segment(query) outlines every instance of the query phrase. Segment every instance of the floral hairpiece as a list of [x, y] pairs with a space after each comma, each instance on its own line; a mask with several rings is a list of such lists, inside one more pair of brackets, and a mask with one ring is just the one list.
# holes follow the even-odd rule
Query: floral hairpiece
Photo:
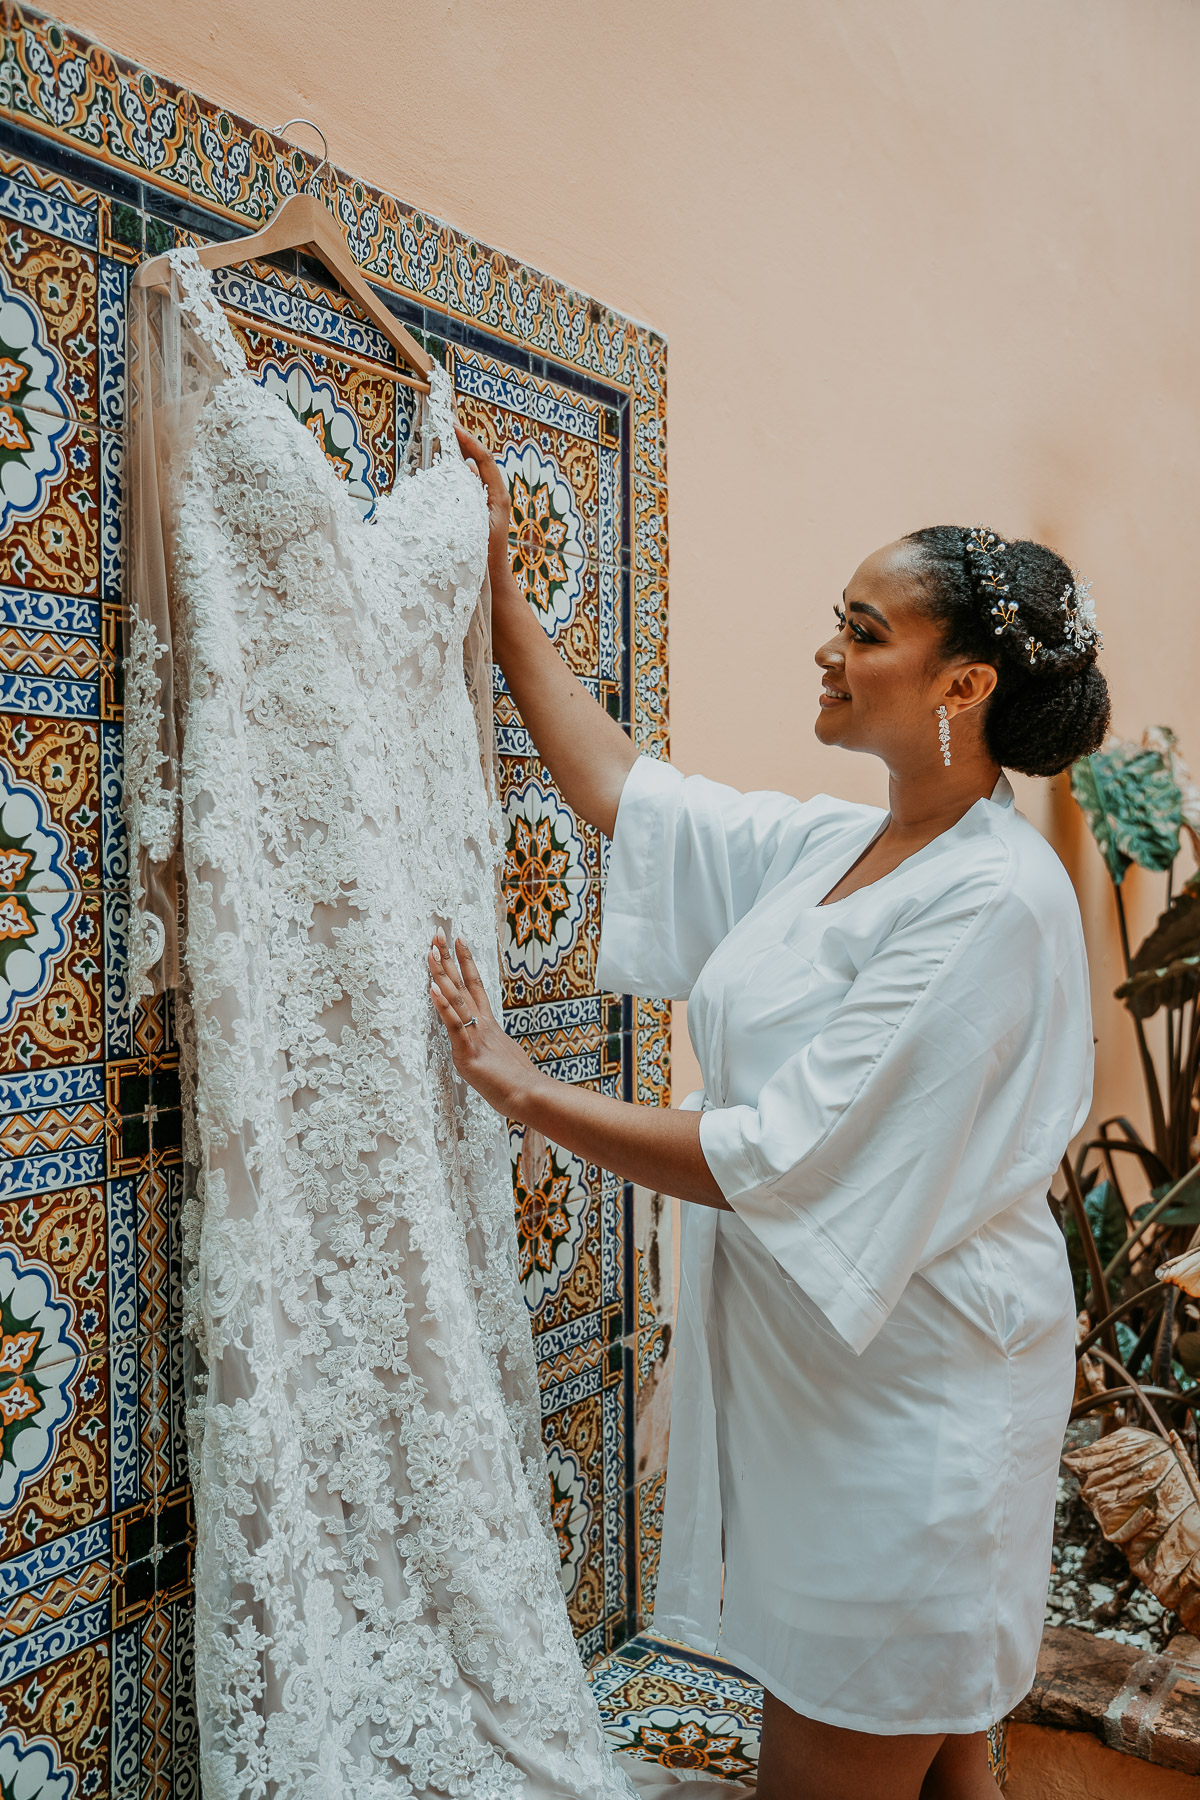
[[[1023, 630], [1018, 617], [1018, 602], [1010, 597], [1005, 567], [1000, 560], [1008, 546], [982, 524], [964, 533], [964, 553], [973, 559], [975, 570], [972, 586], [982, 598], [992, 600], [991, 615], [996, 622], [993, 632], [999, 636], [1012, 629], [1028, 654], [1030, 665], [1058, 660], [1066, 647], [1050, 648]], [[1104, 643], [1096, 624], [1094, 605], [1090, 597], [1090, 584], [1073, 572], [1073, 583], [1064, 589], [1059, 601], [1065, 617], [1065, 635], [1073, 652], [1098, 650]]]
[[991, 608], [992, 616], [1000, 621], [995, 627], [995, 634], [999, 636], [1016, 622], [1018, 609], [1017, 601], [1005, 599], [1009, 592], [1004, 570], [998, 560], [1008, 547], [996, 535], [979, 524], [966, 534], [966, 552], [975, 557], [979, 567], [978, 584], [985, 597], [990, 594], [996, 602]]
[[1090, 582], [1080, 579], [1077, 572], [1073, 571], [1073, 584], [1064, 589], [1061, 601], [1066, 620], [1066, 633], [1079, 650], [1103, 647], [1103, 637], [1096, 624], [1095, 607], [1090, 595]]

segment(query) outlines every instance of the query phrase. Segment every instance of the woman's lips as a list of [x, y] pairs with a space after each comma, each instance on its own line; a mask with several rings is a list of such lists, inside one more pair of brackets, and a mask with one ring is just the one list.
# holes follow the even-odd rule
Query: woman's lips
[[839, 689], [832, 688], [827, 685], [823, 684], [818, 703], [823, 707], [833, 707], [850, 702], [849, 694]]

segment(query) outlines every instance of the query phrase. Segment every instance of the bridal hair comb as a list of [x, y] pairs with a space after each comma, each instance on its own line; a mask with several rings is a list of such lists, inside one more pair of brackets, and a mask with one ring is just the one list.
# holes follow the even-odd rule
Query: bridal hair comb
[[986, 604], [990, 600], [995, 635], [1000, 636], [1012, 629], [1033, 667], [1051, 665], [1061, 660], [1073, 661], [1079, 654], [1100, 650], [1104, 640], [1096, 624], [1094, 605], [1090, 597], [1090, 584], [1073, 572], [1073, 582], [1064, 589], [1059, 601], [1064, 617], [1065, 644], [1052, 648], [1021, 629], [1018, 601], [1010, 597], [1006, 570], [1001, 560], [1008, 546], [983, 525], [963, 532], [964, 559], [972, 592]]
[[1009, 591], [1003, 568], [999, 561], [1008, 546], [993, 533], [980, 525], [965, 533], [964, 553], [975, 559], [977, 573], [972, 585], [976, 586], [985, 600], [990, 596], [995, 602], [991, 608], [992, 616], [1001, 622], [995, 626], [995, 634], [1000, 635], [1017, 622], [1018, 602], [1006, 599]]
[[1066, 633], [1076, 648], [1082, 650], [1103, 648], [1103, 637], [1096, 624], [1094, 604], [1090, 596], [1090, 582], [1080, 579], [1079, 574], [1073, 570], [1073, 583], [1062, 592], [1061, 603], [1066, 621]]

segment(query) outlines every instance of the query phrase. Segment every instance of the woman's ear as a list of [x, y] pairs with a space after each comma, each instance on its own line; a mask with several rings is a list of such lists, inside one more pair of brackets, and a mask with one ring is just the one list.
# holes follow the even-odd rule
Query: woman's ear
[[990, 663], [974, 663], [962, 667], [946, 691], [946, 699], [953, 712], [967, 711], [977, 707], [989, 698], [997, 685], [997, 672]]

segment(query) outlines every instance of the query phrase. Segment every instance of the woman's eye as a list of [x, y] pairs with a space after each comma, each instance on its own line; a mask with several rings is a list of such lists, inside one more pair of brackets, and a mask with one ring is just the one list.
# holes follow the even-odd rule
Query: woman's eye
[[[849, 627], [856, 642], [863, 643], [873, 643], [877, 641], [872, 634], [856, 621], [850, 621]], [[845, 630], [847, 626], [847, 616], [842, 608], [834, 607], [835, 616], [839, 629]]]

